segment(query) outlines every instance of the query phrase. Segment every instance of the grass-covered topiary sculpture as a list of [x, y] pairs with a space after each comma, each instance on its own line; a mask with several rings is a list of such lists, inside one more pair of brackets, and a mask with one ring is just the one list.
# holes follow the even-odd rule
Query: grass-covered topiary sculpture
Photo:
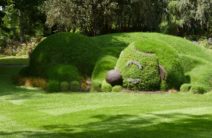
[[104, 56], [100, 58], [99, 59], [96, 64], [92, 73], [92, 91], [101, 91], [101, 86], [103, 81], [104, 81], [108, 71], [114, 68], [116, 64], [117, 60], [117, 58], [113, 56], [107, 55], [105, 56]]
[[65, 33], [59, 33], [49, 37], [40, 43], [37, 47], [33, 52], [31, 56], [30, 63], [30, 67], [29, 69], [33, 75], [37, 75], [46, 77], [47, 75], [48, 70], [49, 70], [53, 69], [51, 68], [60, 64], [71, 65], [76, 67], [80, 72], [80, 73], [90, 75], [93, 70], [94, 65], [95, 66], [96, 62], [101, 54], [101, 50], [99, 46], [94, 41], [88, 37], [79, 34]]
[[122, 86], [118, 85], [117, 85], [112, 88], [112, 92], [121, 92], [123, 90]]
[[134, 90], [158, 90], [160, 87], [160, 81], [161, 83], [160, 77], [159, 64], [157, 56], [153, 53], [145, 53], [140, 51], [136, 49], [135, 44], [136, 43], [133, 43], [125, 49], [121, 54], [117, 63], [116, 68], [116, 69], [120, 70], [123, 77], [123, 83], [124, 87]]
[[57, 64], [59, 65], [52, 66], [52, 68], [49, 68], [47, 71], [47, 75], [48, 79], [55, 80], [63, 81], [67, 81], [69, 82], [77, 80], [79, 81], [81, 80], [81, 76], [78, 70], [75, 66], [71, 65]]
[[[78, 34], [68, 33], [59, 33], [51, 36], [42, 41], [32, 53], [29, 66], [21, 71], [20, 76], [32, 76], [47, 79], [51, 76], [55, 79], [53, 74], [49, 75], [52, 69], [57, 68], [58, 65], [64, 65], [64, 68], [69, 68], [66, 66], [71, 66], [70, 73], [72, 70], [72, 74], [78, 74], [84, 78], [91, 77], [92, 91], [101, 91], [103, 79], [104, 81], [106, 73], [110, 70], [116, 67], [123, 71], [127, 64], [129, 67], [129, 71], [121, 75], [125, 76], [129, 75], [131, 69], [136, 72], [140, 69], [144, 69], [140, 72], [136, 73], [127, 81], [131, 81], [139, 82], [141, 78], [143, 84], [136, 85], [135, 87], [142, 90], [167, 89], [180, 89], [181, 85], [185, 83], [191, 86], [190, 90], [197, 91], [207, 91], [212, 90], [212, 52], [202, 47], [195, 45], [191, 42], [182, 38], [156, 33], [123, 33], [111, 34], [93, 37], [89, 37]], [[125, 48], [132, 56], [125, 62], [120, 58], [116, 66], [116, 63], [121, 53]], [[64, 74], [68, 74], [71, 76], [71, 73], [69, 74], [69, 69], [64, 69]], [[57, 81], [69, 81], [62, 79], [62, 80], [58, 77]], [[76, 78], [71, 80], [79, 82]], [[133, 79], [139, 77], [139, 80]], [[132, 45], [134, 45], [134, 49], [132, 49]], [[162, 69], [163, 75], [161, 72]], [[144, 86], [145, 84], [149, 85]], [[145, 69], [150, 68], [152, 69]]]
[[104, 92], [111, 92], [112, 91], [112, 87], [111, 84], [107, 83], [106, 80], [103, 80], [102, 84], [101, 85], [101, 91]]

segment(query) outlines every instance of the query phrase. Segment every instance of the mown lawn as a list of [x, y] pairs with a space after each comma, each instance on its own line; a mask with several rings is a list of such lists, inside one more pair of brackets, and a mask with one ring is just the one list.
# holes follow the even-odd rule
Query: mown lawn
[[[66, 137], [71, 138], [112, 138], [194, 138], [210, 138], [212, 135], [212, 94], [210, 93], [203, 95], [195, 95], [187, 93], [168, 94], [170, 93], [160, 94], [124, 93], [60, 93], [48, 94], [41, 90], [20, 88], [12, 85], [10, 79], [12, 75], [16, 74], [21, 67], [17, 66], [6, 66], [0, 65], [0, 137], [11, 138], [17, 137], [54, 138]], [[21, 59], [20, 63], [27, 63], [27, 60]], [[14, 59], [10, 59], [8, 63], [15, 63]]]

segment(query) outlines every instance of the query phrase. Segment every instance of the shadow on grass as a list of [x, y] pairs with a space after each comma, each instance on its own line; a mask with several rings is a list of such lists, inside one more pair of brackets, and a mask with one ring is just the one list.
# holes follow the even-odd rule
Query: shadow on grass
[[212, 130], [212, 115], [197, 115], [181, 114], [174, 113], [170, 114], [151, 114], [143, 116], [125, 115], [110, 116], [102, 115], [92, 117], [98, 120], [98, 121], [82, 125], [74, 126], [67, 124], [56, 124], [52, 125], [42, 126], [42, 131], [38, 132], [30, 131], [4, 132], [0, 132], [0, 136], [6, 136], [4, 137], [13, 136], [33, 137], [40, 138], [99, 138], [157, 138], [155, 137], [162, 138], [210, 138], [212, 135], [211, 128]]
[[21, 99], [25, 98], [25, 99], [30, 97], [33, 96], [32, 93], [33, 91], [37, 91], [35, 90], [31, 90], [19, 87], [17, 87], [17, 86], [13, 84], [12, 79], [14, 76], [18, 74], [18, 73], [22, 68], [22, 66], [0, 66], [0, 97], [2, 96], [11, 95], [11, 98], [14, 99]]

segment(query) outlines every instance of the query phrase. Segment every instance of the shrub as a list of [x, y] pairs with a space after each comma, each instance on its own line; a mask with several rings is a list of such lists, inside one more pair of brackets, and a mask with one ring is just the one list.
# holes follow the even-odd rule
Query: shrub
[[101, 88], [102, 84], [100, 81], [96, 80], [92, 81], [91, 93], [92, 92], [101, 92]]
[[54, 66], [50, 68], [49, 67], [48, 74], [48, 79], [62, 81], [79, 81], [80, 79], [81, 78], [77, 68], [75, 66], [69, 65], [65, 65], [62, 64]]
[[111, 92], [112, 90], [112, 86], [104, 80], [102, 83], [101, 88], [102, 92]]
[[63, 91], [69, 91], [70, 90], [70, 86], [69, 82], [64, 81], [60, 83], [60, 90]]
[[77, 92], [80, 91], [80, 83], [77, 81], [73, 81], [70, 83], [70, 87], [71, 91]]
[[112, 89], [112, 92], [121, 92], [123, 88], [121, 87], [123, 86], [116, 85], [118, 86], [114, 86]]
[[[114, 69], [115, 65], [116, 65], [117, 59], [116, 57], [107, 55], [108, 56], [105, 56], [99, 59], [96, 64], [92, 74], [92, 91], [97, 91], [101, 90], [101, 83], [104, 79], [105, 80], [107, 72], [112, 69]], [[97, 84], [95, 83], [100, 82]], [[93, 86], [94, 85], [96, 86]]]
[[207, 89], [203, 86], [197, 85], [195, 85], [191, 87], [191, 92], [195, 94], [203, 94], [207, 92]]
[[183, 92], [189, 92], [191, 88], [191, 84], [184, 84], [180, 87], [180, 91]]
[[50, 80], [49, 82], [48, 80], [47, 91], [50, 92], [59, 92], [60, 90], [60, 85], [59, 81], [54, 80]]
[[164, 80], [162, 80], [160, 85], [160, 89], [161, 91], [165, 91], [168, 90], [168, 86], [166, 81]]
[[121, 72], [123, 79], [123, 86], [130, 89], [135, 90], [158, 90], [160, 87], [160, 80], [159, 63], [157, 57], [156, 58], [155, 54], [149, 53], [144, 53], [139, 51], [135, 48], [134, 43], [124, 50], [120, 56], [120, 57], [117, 62], [116, 68], [121, 71]]

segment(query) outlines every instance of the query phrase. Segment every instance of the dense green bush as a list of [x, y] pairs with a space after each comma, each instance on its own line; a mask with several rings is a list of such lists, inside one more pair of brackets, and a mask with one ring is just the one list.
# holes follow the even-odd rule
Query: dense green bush
[[101, 90], [102, 82], [98, 81], [99, 80], [96, 80], [92, 81], [92, 86], [90, 91], [93, 92], [101, 92]]
[[111, 92], [112, 90], [112, 86], [104, 80], [103, 81], [101, 87], [101, 91], [104, 92]]
[[65, 81], [76, 81], [74, 80], [79, 81], [81, 79], [80, 74], [78, 70], [75, 66], [70, 65], [66, 65], [61, 64], [54, 66], [52, 66], [52, 67], [48, 69], [47, 74], [48, 75], [48, 79], [54, 80]]
[[162, 91], [166, 91], [168, 89], [168, 85], [166, 81], [167, 80], [162, 80], [160, 86], [160, 90]]
[[95, 84], [95, 82], [98, 83], [97, 82], [101, 83], [104, 79], [105, 80], [107, 72], [112, 69], [114, 69], [115, 65], [116, 65], [117, 59], [116, 57], [107, 55], [108, 56], [105, 56], [101, 58], [97, 62], [92, 74], [92, 82], [94, 82], [92, 86], [92, 91], [95, 91], [101, 89], [101, 85], [99, 84], [97, 84], [99, 85]]
[[70, 86], [69, 82], [65, 81], [64, 81], [60, 83], [60, 90], [63, 91], [69, 91], [70, 90]]
[[207, 88], [203, 87], [205, 86], [197, 85], [195, 85], [191, 87], [191, 92], [195, 94], [203, 94], [207, 92]]
[[112, 92], [121, 92], [123, 88], [121, 87], [123, 86], [116, 85], [118, 86], [114, 86], [112, 89]]
[[56, 80], [49, 80], [47, 86], [47, 91], [50, 92], [59, 92], [60, 90], [60, 82]]
[[158, 58], [154, 55], [156, 54], [148, 53], [144, 53], [136, 49], [134, 44], [133, 42], [130, 46], [123, 51], [122, 52], [117, 62], [116, 68], [121, 71], [121, 72], [123, 79], [123, 83], [124, 87], [134, 90], [158, 90], [160, 87], [160, 78], [159, 65]]
[[29, 66], [22, 68], [19, 73], [20, 76], [32, 76], [31, 70]]
[[189, 92], [191, 88], [191, 84], [184, 84], [180, 87], [180, 91], [183, 92]]
[[75, 92], [79, 92], [81, 87], [80, 86], [80, 82], [78, 81], [73, 81], [70, 83], [70, 87], [71, 91]]

